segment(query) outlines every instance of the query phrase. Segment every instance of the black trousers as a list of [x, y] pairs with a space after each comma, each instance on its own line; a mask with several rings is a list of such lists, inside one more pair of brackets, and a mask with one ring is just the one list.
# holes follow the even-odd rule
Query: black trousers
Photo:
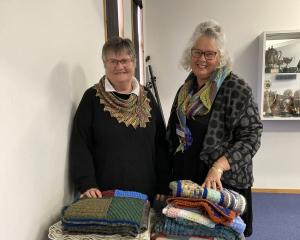
[[245, 212], [241, 215], [241, 217], [245, 223], [246, 224], [246, 228], [244, 232], [245, 237], [248, 237], [252, 235], [253, 228], [252, 227], [253, 218], [252, 203], [252, 194], [251, 187], [250, 187], [246, 189], [238, 189], [222, 183], [224, 188], [231, 189], [235, 191], [244, 196], [247, 202], [246, 208]]

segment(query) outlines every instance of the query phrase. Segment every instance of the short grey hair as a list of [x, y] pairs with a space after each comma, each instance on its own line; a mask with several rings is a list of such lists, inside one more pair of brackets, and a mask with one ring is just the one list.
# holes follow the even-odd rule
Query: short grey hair
[[204, 36], [206, 36], [210, 38], [217, 40], [216, 41], [220, 56], [220, 62], [218, 67], [220, 68], [226, 66], [230, 68], [231, 68], [231, 59], [225, 46], [225, 40], [226, 38], [222, 28], [221, 27], [218, 23], [212, 20], [211, 20], [200, 23], [197, 27], [196, 27], [193, 34], [184, 51], [180, 62], [182, 67], [186, 70], [189, 71], [191, 70], [191, 50], [198, 40], [200, 38]]
[[102, 59], [104, 64], [107, 59], [107, 56], [109, 52], [117, 53], [121, 53], [124, 52], [130, 56], [134, 64], [136, 63], [136, 58], [135, 49], [133, 44], [131, 40], [127, 38], [115, 37], [112, 38], [106, 41], [102, 49]]

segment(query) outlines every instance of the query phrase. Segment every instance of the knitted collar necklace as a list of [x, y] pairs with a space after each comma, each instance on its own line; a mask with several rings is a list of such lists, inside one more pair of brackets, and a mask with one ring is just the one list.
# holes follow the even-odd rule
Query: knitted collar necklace
[[139, 127], [145, 128], [147, 123], [147, 122], [151, 121], [149, 119], [151, 116], [150, 112], [151, 110], [149, 97], [147, 99], [146, 92], [142, 86], [140, 86], [140, 92], [139, 96], [131, 93], [128, 99], [123, 99], [119, 97], [111, 92], [105, 92], [105, 76], [100, 79], [100, 81], [93, 87], [97, 90], [96, 96], [100, 97], [100, 104], [104, 105], [104, 111], [108, 111], [113, 118], [117, 119], [118, 123], [124, 123], [127, 127], [131, 125], [135, 129]]

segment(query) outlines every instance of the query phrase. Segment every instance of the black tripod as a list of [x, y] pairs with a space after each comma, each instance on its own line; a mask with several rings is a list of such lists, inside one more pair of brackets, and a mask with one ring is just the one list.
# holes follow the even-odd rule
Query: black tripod
[[147, 68], [150, 76], [150, 82], [147, 82], [146, 85], [149, 89], [153, 88], [155, 96], [159, 109], [161, 113], [164, 124], [166, 127], [166, 124], [162, 109], [160, 100], [159, 95], [157, 90], [156, 81], [156, 76], [153, 75], [153, 73], [151, 65], [149, 64], [150, 58], [150, 56], [147, 56], [146, 59]]

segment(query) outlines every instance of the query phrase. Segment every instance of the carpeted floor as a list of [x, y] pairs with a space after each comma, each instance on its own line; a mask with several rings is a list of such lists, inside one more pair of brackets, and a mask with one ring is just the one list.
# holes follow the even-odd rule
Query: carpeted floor
[[300, 194], [281, 194], [259, 193], [253, 193], [253, 212], [254, 216], [253, 225], [253, 232], [252, 236], [246, 239], [253, 240], [300, 240]]

